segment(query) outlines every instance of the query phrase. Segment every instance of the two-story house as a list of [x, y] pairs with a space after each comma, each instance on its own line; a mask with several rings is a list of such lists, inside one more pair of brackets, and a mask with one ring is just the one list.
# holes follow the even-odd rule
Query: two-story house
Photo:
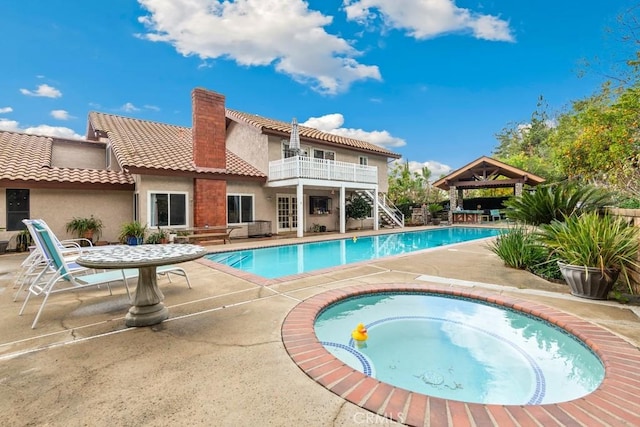
[[174, 229], [220, 225], [241, 225], [235, 237], [249, 236], [254, 223], [268, 224], [269, 230], [260, 227], [260, 232], [277, 233], [295, 232], [298, 237], [316, 225], [344, 233], [346, 229], [345, 202], [351, 195], [358, 194], [368, 199], [374, 207], [368, 226], [375, 228], [382, 222], [402, 226], [402, 221], [385, 201], [387, 186], [387, 163], [400, 155], [370, 143], [335, 135], [302, 126], [297, 128], [300, 140], [300, 150], [289, 149], [292, 125], [226, 108], [224, 95], [198, 88], [192, 91], [192, 128], [184, 127], [96, 112], [89, 113], [86, 140], [78, 141], [0, 131], [0, 186], [5, 194], [0, 199], [0, 208], [7, 214], [0, 216], [8, 233], [21, 228], [22, 218], [44, 218], [59, 236], [67, 235], [64, 225], [73, 217], [95, 215], [104, 221], [103, 240], [115, 241], [122, 223], [136, 219], [152, 228], [158, 227]]

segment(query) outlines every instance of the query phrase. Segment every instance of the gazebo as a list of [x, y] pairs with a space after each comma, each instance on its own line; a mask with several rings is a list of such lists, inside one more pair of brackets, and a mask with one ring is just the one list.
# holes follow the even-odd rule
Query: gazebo
[[482, 156], [476, 160], [456, 170], [450, 174], [434, 182], [433, 186], [448, 192], [450, 201], [449, 222], [453, 222], [453, 211], [468, 213], [469, 222], [479, 222], [483, 211], [461, 211], [463, 198], [463, 190], [467, 189], [504, 188], [513, 188], [514, 196], [521, 196], [524, 185], [535, 186], [542, 183], [546, 180], [536, 175], [501, 162], [486, 156]]

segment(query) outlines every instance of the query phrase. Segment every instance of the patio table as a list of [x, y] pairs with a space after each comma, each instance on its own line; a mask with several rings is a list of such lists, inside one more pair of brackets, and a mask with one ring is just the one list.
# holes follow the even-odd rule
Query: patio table
[[119, 269], [138, 268], [139, 274], [133, 304], [126, 315], [125, 322], [126, 326], [149, 326], [159, 323], [168, 318], [168, 310], [162, 303], [164, 296], [158, 287], [156, 269], [159, 266], [184, 262], [201, 258], [207, 253], [206, 249], [198, 245], [186, 244], [163, 244], [159, 245], [143, 245], [133, 246], [121, 245], [102, 250], [96, 250], [83, 254], [74, 262], [85, 267], [99, 269]]

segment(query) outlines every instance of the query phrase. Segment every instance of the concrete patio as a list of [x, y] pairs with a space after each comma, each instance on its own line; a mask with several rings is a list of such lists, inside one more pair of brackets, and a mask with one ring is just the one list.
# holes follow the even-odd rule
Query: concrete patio
[[[0, 422], [1, 426], [47, 425], [54, 426], [175, 425], [259, 426], [327, 426], [400, 425], [345, 400], [311, 379], [292, 361], [282, 342], [281, 327], [286, 315], [300, 302], [328, 290], [366, 284], [424, 284], [465, 289], [474, 288], [544, 304], [593, 323], [619, 336], [637, 349], [640, 344], [640, 307], [608, 302], [589, 301], [570, 296], [565, 285], [549, 283], [526, 272], [505, 268], [483, 240], [312, 274], [266, 285], [212, 268], [202, 261], [184, 263], [194, 289], [189, 290], [182, 278], [159, 280], [171, 318], [154, 327], [126, 328], [123, 319], [130, 305], [123, 286], [116, 286], [112, 297], [105, 288], [52, 295], [36, 329], [30, 327], [40, 299], [32, 300], [23, 316], [17, 316], [23, 296], [13, 303], [15, 273], [26, 254], [7, 254], [0, 257]], [[607, 416], [601, 425], [627, 425], [626, 411], [634, 412], [636, 403], [621, 395], [618, 408], [603, 408]], [[237, 240], [228, 245], [210, 246], [210, 251], [299, 242], [296, 238], [272, 240]], [[510, 425], [535, 425], [533, 419], [510, 415]], [[449, 415], [443, 425], [460, 425]], [[328, 236], [314, 235], [303, 240], [318, 240]], [[574, 425], [588, 425], [577, 417]], [[564, 425], [557, 417], [549, 417], [559, 425]], [[494, 425], [504, 425], [494, 418]]]

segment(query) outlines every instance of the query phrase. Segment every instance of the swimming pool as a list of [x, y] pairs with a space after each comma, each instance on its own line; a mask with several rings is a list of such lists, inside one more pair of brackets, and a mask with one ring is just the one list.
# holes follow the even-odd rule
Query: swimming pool
[[210, 254], [205, 257], [209, 260], [260, 276], [271, 279], [370, 260], [396, 255], [409, 253], [440, 246], [496, 236], [501, 232], [498, 228], [448, 227], [428, 230], [405, 232], [363, 237], [262, 248], [249, 250], [233, 251]]
[[[343, 300], [324, 309], [315, 320], [315, 334], [329, 352], [352, 368], [386, 383], [409, 390], [432, 396], [473, 403], [512, 405], [532, 405], [563, 402], [579, 398], [594, 391], [604, 378], [604, 366], [592, 351], [572, 335], [538, 318], [513, 310], [464, 298], [412, 292], [408, 293], [376, 293]], [[355, 341], [350, 335], [357, 323], [365, 323], [368, 336], [367, 341]]]

